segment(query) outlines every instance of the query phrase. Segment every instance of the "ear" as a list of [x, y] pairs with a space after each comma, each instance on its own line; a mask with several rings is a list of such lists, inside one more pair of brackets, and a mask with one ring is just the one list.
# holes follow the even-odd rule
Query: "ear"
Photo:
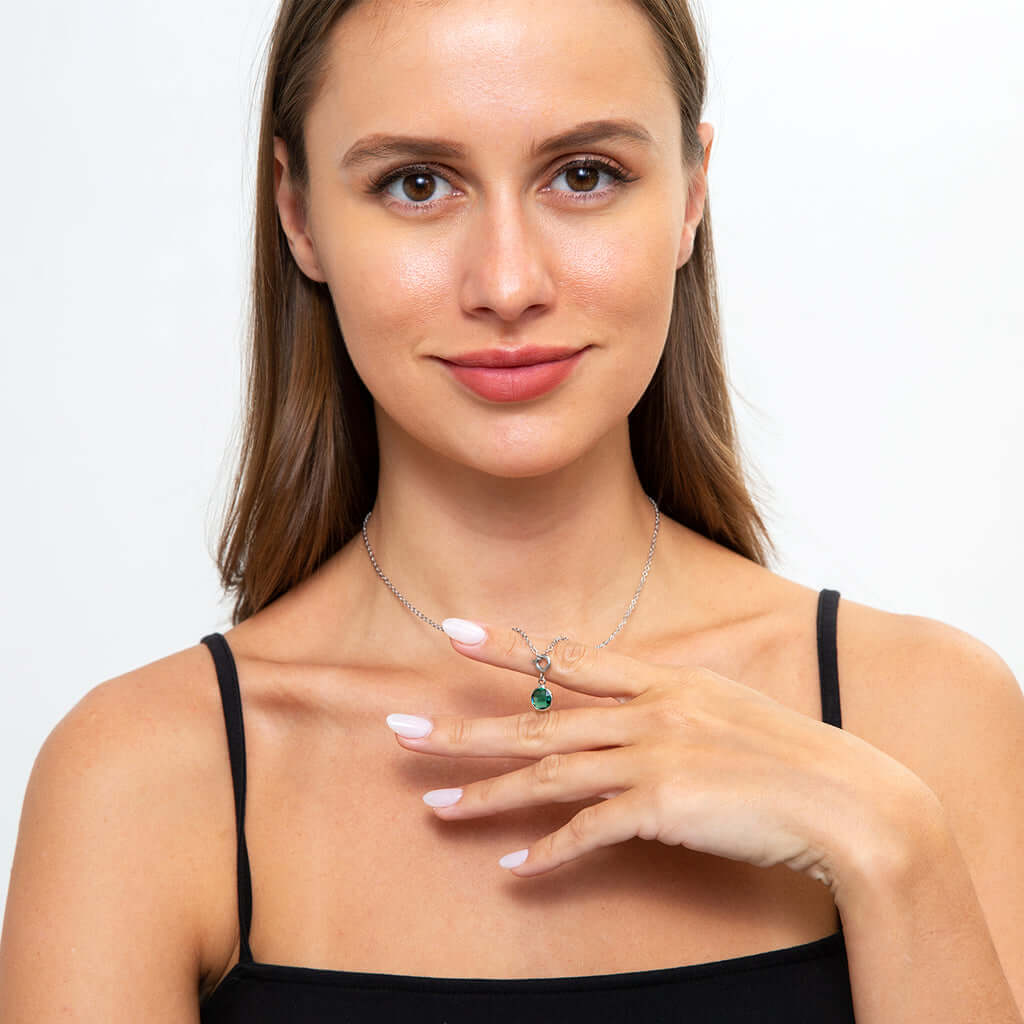
[[703, 122], [698, 125], [697, 132], [704, 149], [703, 165], [690, 178], [686, 212], [677, 260], [677, 269], [686, 264], [692, 255], [696, 232], [703, 216], [707, 190], [707, 175], [715, 128], [709, 123]]
[[287, 148], [283, 139], [275, 135], [274, 141], [275, 167], [275, 198], [282, 227], [287, 237], [292, 254], [298, 266], [307, 277], [318, 282], [325, 282], [326, 278], [320, 265], [313, 240], [309, 234], [300, 193], [295, 187], [289, 175]]

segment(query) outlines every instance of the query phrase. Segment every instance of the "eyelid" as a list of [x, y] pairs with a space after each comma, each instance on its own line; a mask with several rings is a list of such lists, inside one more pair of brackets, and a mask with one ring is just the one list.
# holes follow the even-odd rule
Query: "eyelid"
[[[590, 154], [574, 156], [563, 160], [549, 176], [552, 181], [566, 171], [581, 165], [591, 165], [613, 177], [613, 184], [598, 192], [577, 194], [584, 197], [588, 195], [602, 195], [624, 185], [636, 180], [619, 162], [609, 157]], [[388, 187], [396, 181], [418, 172], [436, 176], [454, 185], [448, 176], [460, 177], [442, 165], [421, 162], [396, 167], [370, 179], [366, 190], [372, 195], [383, 194]], [[417, 209], [429, 209], [443, 198], [420, 203], [397, 203], [396, 205]]]

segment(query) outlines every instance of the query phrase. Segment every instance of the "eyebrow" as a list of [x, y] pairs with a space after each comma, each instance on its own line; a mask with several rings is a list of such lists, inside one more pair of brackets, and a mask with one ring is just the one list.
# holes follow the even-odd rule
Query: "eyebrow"
[[[340, 160], [341, 169], [352, 169], [377, 160], [399, 157], [419, 158], [440, 157], [458, 159], [465, 159], [468, 150], [460, 144], [446, 139], [376, 133], [366, 136], [352, 145]], [[605, 119], [585, 122], [531, 146], [530, 158], [544, 157], [560, 149], [585, 148], [595, 143], [610, 141], [631, 141], [650, 146], [654, 144], [654, 138], [642, 125], [632, 119]]]

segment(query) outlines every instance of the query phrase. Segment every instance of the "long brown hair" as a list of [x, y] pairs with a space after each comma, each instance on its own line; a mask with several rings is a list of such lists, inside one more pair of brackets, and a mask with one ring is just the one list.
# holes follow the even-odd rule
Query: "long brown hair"
[[[373, 400], [349, 358], [326, 283], [310, 281], [296, 265], [279, 221], [275, 198], [274, 135], [287, 144], [290, 176], [304, 198], [308, 197], [309, 175], [303, 128], [328, 72], [329, 34], [339, 19], [361, 0], [283, 0], [270, 37], [262, 100], [255, 197], [254, 246], [245, 373], [247, 385], [239, 461], [222, 522], [216, 557], [224, 593], [234, 592], [233, 624], [238, 624], [304, 580], [360, 530], [363, 518], [375, 499], [379, 468]], [[764, 566], [766, 546], [776, 552], [744, 478], [723, 358], [709, 200], [706, 204], [691, 257], [676, 273], [674, 298], [665, 350], [648, 388], [628, 417], [631, 447], [640, 483], [667, 516]], [[696, 170], [705, 156], [697, 131], [706, 96], [706, 68], [702, 46], [687, 0], [632, 0], [647, 16], [661, 42], [668, 75], [680, 105], [685, 169]]]

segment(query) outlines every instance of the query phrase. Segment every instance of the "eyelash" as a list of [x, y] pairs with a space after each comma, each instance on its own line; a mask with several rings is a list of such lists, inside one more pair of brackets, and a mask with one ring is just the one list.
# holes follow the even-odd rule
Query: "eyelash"
[[[608, 173], [613, 179], [613, 183], [605, 189], [588, 193], [575, 193], [580, 197], [576, 202], [585, 202], [592, 198], [601, 197], [637, 179], [619, 166], [606, 160], [592, 157], [572, 161], [559, 168], [552, 180], [567, 171], [580, 167], [597, 169]], [[447, 179], [441, 169], [434, 165], [424, 164], [417, 164], [400, 167], [370, 180], [367, 191], [372, 195], [381, 194], [395, 181], [416, 173], [427, 174]], [[401, 207], [409, 207], [417, 210], [430, 208], [444, 199], [439, 199], [421, 203], [407, 202], [394, 202]]]

